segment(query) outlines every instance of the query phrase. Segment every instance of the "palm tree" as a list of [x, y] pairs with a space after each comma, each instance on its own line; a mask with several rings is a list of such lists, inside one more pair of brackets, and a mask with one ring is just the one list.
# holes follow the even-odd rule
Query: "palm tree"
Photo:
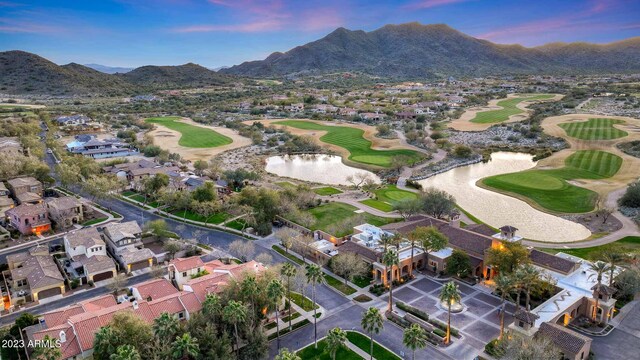
[[516, 311], [520, 309], [520, 304], [521, 294], [524, 287], [524, 284], [526, 280], [524, 276], [525, 274], [517, 270], [510, 274], [511, 279], [513, 282], [513, 288], [516, 292]]
[[199, 345], [197, 339], [192, 337], [188, 332], [179, 337], [176, 338], [172, 345], [172, 355], [174, 359], [185, 359], [194, 358], [198, 357], [199, 353]]
[[514, 287], [514, 283], [513, 279], [509, 276], [505, 274], [501, 274], [494, 278], [494, 281], [497, 289], [500, 293], [501, 300], [500, 317], [500, 333], [498, 339], [501, 340], [504, 334], [504, 322], [505, 304], [507, 296], [509, 296]]
[[222, 313], [222, 306], [220, 297], [216, 294], [207, 294], [205, 300], [202, 305], [202, 313], [210, 322], [217, 323]]
[[385, 277], [387, 273], [387, 268], [390, 267], [391, 269], [391, 282], [388, 281], [390, 294], [388, 301], [388, 312], [392, 312], [393, 295], [392, 291], [393, 287], [393, 280], [394, 266], [397, 266], [399, 263], [398, 255], [396, 251], [391, 249], [384, 253], [382, 261], [385, 266]]
[[443, 286], [441, 290], [439, 298], [441, 302], [446, 302], [448, 310], [447, 330], [444, 344], [449, 344], [450, 340], [450, 330], [451, 310], [451, 306], [454, 302], [458, 302], [461, 300], [461, 296], [459, 292], [458, 287], [452, 280]]
[[284, 348], [280, 350], [279, 354], [275, 356], [274, 360], [301, 360], [301, 359], [296, 353], [292, 352], [291, 352], [286, 348]]
[[132, 345], [123, 345], [118, 347], [116, 352], [111, 354], [109, 358], [111, 360], [141, 360], [141, 357], [138, 352], [136, 348]]
[[522, 281], [521, 284], [526, 296], [525, 305], [525, 310], [529, 311], [530, 299], [531, 289], [536, 283], [540, 276], [540, 272], [534, 267], [530, 265], [524, 265], [515, 271], [520, 274], [519, 276]]
[[[295, 266], [288, 262], [287, 262], [282, 266], [281, 270], [281, 274], [287, 278], [287, 297], [289, 304], [289, 309], [291, 309], [291, 279], [295, 276], [297, 272], [297, 268]], [[292, 327], [292, 318], [293, 317], [289, 316], [289, 331], [291, 331]]]
[[170, 340], [174, 338], [179, 328], [179, 324], [177, 319], [165, 312], [160, 315], [162, 316], [155, 319], [152, 328], [154, 335], [159, 341], [162, 344], [167, 344]]
[[96, 333], [94, 340], [94, 358], [101, 359], [107, 359], [109, 355], [116, 352], [119, 341], [118, 337], [110, 326], [101, 327]]
[[241, 292], [244, 298], [250, 302], [251, 306], [251, 316], [252, 322], [256, 316], [255, 301], [255, 296], [258, 292], [258, 285], [254, 276], [245, 276], [241, 283]]
[[238, 331], [238, 324], [244, 323], [247, 319], [247, 309], [241, 301], [230, 300], [228, 304], [225, 306], [223, 316], [225, 321], [233, 325], [236, 341], [236, 358], [239, 354], [239, 345], [240, 341]]
[[405, 329], [403, 335], [403, 344], [407, 347], [412, 350], [412, 360], [415, 360], [415, 353], [417, 349], [424, 349], [427, 345], [427, 332], [419, 325], [414, 323], [409, 327]]
[[329, 330], [327, 334], [326, 341], [325, 339], [327, 345], [326, 348], [330, 355], [332, 360], [335, 360], [336, 352], [341, 348], [346, 347], [347, 336], [345, 331], [338, 327]]
[[369, 307], [362, 317], [361, 324], [362, 328], [369, 334], [370, 338], [370, 350], [371, 360], [373, 360], [373, 333], [378, 334], [384, 326], [384, 320], [378, 308], [374, 307]]
[[[597, 291], [599, 292], [602, 285], [602, 280], [603, 274], [611, 270], [608, 264], [602, 261], [597, 261], [589, 265], [590, 270], [595, 272], [588, 277], [591, 278], [595, 275], [597, 279]], [[599, 305], [599, 298], [597, 295], [595, 298], [595, 305], [592, 316], [592, 320], [596, 321], [597, 313]]]
[[277, 349], [280, 349], [279, 326], [279, 306], [285, 294], [285, 290], [283, 286], [279, 280], [274, 279], [270, 281], [267, 287], [267, 295], [273, 304], [276, 316], [276, 323], [277, 345]]
[[307, 283], [310, 283], [312, 286], [312, 297], [314, 312], [314, 345], [317, 350], [317, 316], [316, 293], [316, 285], [320, 283], [324, 282], [324, 278], [323, 273], [321, 269], [318, 265], [312, 264], [307, 264], [305, 268], [306, 272]]
[[625, 255], [615, 252], [611, 251], [607, 251], [602, 257], [604, 261], [610, 266], [609, 273], [609, 278], [608, 285], [610, 288], [613, 284], [615, 273], [616, 267], [622, 265], [626, 259]]

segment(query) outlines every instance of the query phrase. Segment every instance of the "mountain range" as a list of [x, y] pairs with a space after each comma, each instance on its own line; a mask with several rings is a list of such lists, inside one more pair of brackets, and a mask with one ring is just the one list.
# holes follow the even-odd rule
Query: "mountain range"
[[123, 67], [115, 67], [98, 64], [84, 64], [84, 66], [94, 69], [94, 70], [109, 74], [124, 73], [128, 72], [134, 69], [135, 68]]
[[500, 45], [464, 34], [443, 24], [423, 25], [416, 22], [397, 25], [387, 25], [371, 32], [355, 31], [339, 28], [323, 38], [292, 49], [284, 53], [275, 52], [263, 60], [246, 62], [220, 71], [224, 73], [254, 77], [267, 77], [312, 74], [342, 71], [357, 71], [383, 77], [406, 78], [431, 78], [451, 76], [461, 77], [512, 74], [584, 74], [640, 72], [640, 37], [603, 45], [584, 43], [556, 43], [530, 48], [519, 45]]
[[143, 66], [124, 73], [108, 74], [83, 65], [72, 63], [60, 66], [46, 59], [34, 54], [22, 51], [0, 52], [0, 93], [11, 94], [30, 94], [64, 96], [75, 95], [129, 95], [136, 93], [165, 89], [187, 88], [220, 85], [230, 82], [234, 77], [216, 72], [192, 63], [176, 66]]
[[339, 28], [321, 39], [292, 49], [284, 53], [277, 52], [260, 61], [252, 61], [216, 71], [192, 63], [176, 66], [144, 66], [128, 71], [117, 71], [113, 68], [93, 64], [86, 66], [73, 63], [61, 66], [34, 54], [22, 51], [0, 52], [0, 93], [19, 94], [74, 95], [81, 94], [120, 95], [166, 89], [202, 87], [226, 84], [234, 80], [235, 76], [256, 77], [275, 77], [309, 75], [336, 72], [360, 72], [387, 78], [408, 79], [426, 79], [452, 76], [459, 77], [478, 77], [490, 75], [541, 74], [577, 74], [640, 73], [640, 37], [602, 45], [583, 43], [555, 43], [529, 48], [519, 45], [500, 45], [464, 34], [443, 24], [427, 25], [409, 23], [397, 25], [387, 25], [371, 32], [355, 31]]

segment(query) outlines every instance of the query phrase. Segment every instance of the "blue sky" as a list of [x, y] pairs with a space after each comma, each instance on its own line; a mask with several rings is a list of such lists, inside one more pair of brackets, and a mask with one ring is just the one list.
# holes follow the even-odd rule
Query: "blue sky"
[[390, 23], [419, 22], [424, 24], [444, 23], [470, 35], [500, 43], [519, 43], [529, 47], [557, 41], [582, 41], [605, 43], [640, 35], [640, 0], [539, 0], [535, 1], [505, 0], [412, 0], [395, 1], [375, 0], [264, 0], [78, 0], [74, 1], [18, 0], [0, 0], [0, 51], [17, 49], [36, 53], [58, 63], [96, 63], [113, 66], [172, 65], [193, 62], [210, 67], [238, 64], [244, 61], [261, 59], [276, 51], [285, 51], [295, 46], [318, 39], [340, 26], [369, 31]]

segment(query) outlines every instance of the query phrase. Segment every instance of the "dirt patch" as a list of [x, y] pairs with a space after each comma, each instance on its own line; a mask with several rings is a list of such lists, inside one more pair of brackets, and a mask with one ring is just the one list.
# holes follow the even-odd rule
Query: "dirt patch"
[[516, 105], [517, 108], [526, 112], [523, 114], [512, 115], [505, 121], [497, 123], [474, 123], [470, 121], [476, 117], [477, 113], [482, 112], [502, 109], [502, 107], [497, 105], [498, 102], [523, 96], [522, 94], [510, 94], [505, 98], [492, 100], [485, 106], [474, 107], [469, 109], [459, 118], [452, 121], [448, 124], [449, 127], [460, 131], [483, 131], [494, 125], [498, 124], [522, 121], [527, 119], [532, 111], [528, 107], [528, 106], [535, 103], [553, 101], [558, 101], [565, 95], [557, 94], [552, 98], [535, 100], [526, 100], [521, 102]]
[[217, 147], [207, 148], [190, 148], [182, 146], [178, 144], [179, 140], [182, 135], [180, 132], [170, 129], [155, 123], [155, 129], [148, 133], [154, 138], [154, 143], [162, 148], [167, 150], [173, 153], [177, 153], [181, 155], [183, 159], [191, 161], [202, 160], [207, 160], [214, 156], [226, 151], [250, 145], [252, 144], [251, 140], [240, 135], [234, 130], [222, 127], [204, 125], [195, 122], [188, 118], [182, 118], [178, 120], [191, 125], [213, 130], [232, 139], [233, 143]]

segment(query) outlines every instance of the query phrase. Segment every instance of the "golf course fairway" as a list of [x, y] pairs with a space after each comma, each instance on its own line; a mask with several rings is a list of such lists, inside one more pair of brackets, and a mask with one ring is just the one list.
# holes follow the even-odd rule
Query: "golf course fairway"
[[582, 150], [574, 153], [566, 158], [564, 167], [556, 169], [544, 170], [531, 170], [488, 177], [479, 182], [483, 187], [516, 197], [534, 204], [543, 209], [558, 213], [581, 213], [588, 212], [593, 210], [598, 197], [596, 192], [568, 183], [575, 179], [589, 179], [594, 180], [612, 177], [620, 169], [623, 160], [618, 156], [601, 150]]
[[161, 125], [171, 130], [179, 132], [181, 136], [178, 142], [179, 145], [189, 148], [212, 148], [230, 144], [234, 141], [232, 139], [213, 130], [193, 125], [178, 121], [180, 117], [174, 116], [169, 117], [157, 117], [145, 119], [145, 122]]

